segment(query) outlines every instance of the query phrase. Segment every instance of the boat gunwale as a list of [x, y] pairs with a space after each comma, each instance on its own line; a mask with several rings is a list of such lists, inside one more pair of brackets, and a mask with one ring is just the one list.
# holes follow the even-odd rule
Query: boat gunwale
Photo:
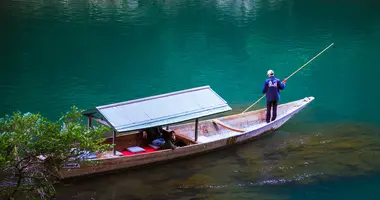
[[[172, 154], [167, 154], [173, 150], [169, 149], [145, 154], [137, 154], [129, 156], [123, 156], [91, 160], [94, 161], [103, 162], [102, 169], [92, 165], [88, 166], [86, 164], [78, 169], [81, 171], [75, 172], [76, 169], [65, 169], [60, 172], [62, 180], [77, 178], [82, 178], [104, 174], [112, 173], [117, 171], [133, 169], [165, 162], [169, 162], [173, 160], [180, 159], [206, 153], [212, 151], [229, 147], [233, 145], [250, 141], [267, 134], [270, 132], [279, 128], [296, 114], [303, 109], [315, 99], [311, 97], [302, 99], [288, 103], [295, 103], [304, 100], [305, 102], [292, 111], [288, 113], [272, 123], [268, 123], [263, 126], [245, 133], [204, 143], [195, 144], [177, 148], [180, 148]], [[276, 122], [277, 123], [277, 127], [266, 128]], [[153, 157], [153, 160], [145, 163], [144, 160], [149, 160]], [[128, 163], [141, 162], [134, 165]], [[171, 155], [166, 158], [165, 155]], [[120, 161], [116, 163], [112, 163], [115, 161]], [[245, 139], [245, 135], [249, 135]], [[186, 150], [190, 148], [190, 152]], [[202, 146], [204, 148], [198, 148]], [[160, 155], [162, 156], [155, 156]]]
[[[211, 144], [215, 142], [219, 142], [222, 140], [229, 139], [235, 137], [241, 136], [256, 130], [263, 128], [279, 121], [297, 111], [303, 108], [307, 105], [314, 100], [314, 97], [306, 97], [308, 100], [294, 110], [278, 118], [274, 121], [272, 121], [268, 123], [260, 123], [258, 124], [263, 124], [263, 126], [255, 127], [255, 129], [251, 129], [239, 134], [222, 138], [206, 142], [202, 142], [192, 141], [197, 143], [193, 144], [192, 144], [181, 147], [177, 147], [176, 149], [185, 149], [187, 148], [201, 146], [199, 145]], [[160, 153], [166, 153], [170, 151], [174, 151], [171, 149], [165, 149], [163, 150], [157, 151], [141, 154], [135, 154], [127, 156], [119, 156], [104, 158], [89, 159], [89, 161], [96, 161], [109, 160], [118, 159], [122, 160], [131, 158], [142, 157], [148, 155], [146, 154], [152, 155]], [[245, 115], [245, 117], [250, 115], [254, 112], [258, 112], [262, 110], [265, 110], [265, 108], [257, 110], [256, 110], [244, 113], [239, 113], [232, 115], [225, 116], [218, 118], [213, 118], [215, 119], [219, 119], [237, 116], [244, 115]], [[280, 105], [285, 106], [295, 104], [301, 101], [304, 101], [305, 98], [302, 99], [286, 103]], [[191, 122], [190, 123], [182, 124], [177, 125], [179, 126], [184, 126], [189, 125], [194, 123]], [[208, 122], [213, 123], [212, 120], [214, 119], [208, 119], [201, 122]], [[119, 137], [122, 136], [121, 134]], [[204, 136], [207, 137], [209, 136]]]

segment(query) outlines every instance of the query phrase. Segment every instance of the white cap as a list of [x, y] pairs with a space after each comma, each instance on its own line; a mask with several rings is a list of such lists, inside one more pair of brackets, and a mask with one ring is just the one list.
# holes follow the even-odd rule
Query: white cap
[[272, 70], [268, 70], [267, 75], [274, 75], [274, 71]]

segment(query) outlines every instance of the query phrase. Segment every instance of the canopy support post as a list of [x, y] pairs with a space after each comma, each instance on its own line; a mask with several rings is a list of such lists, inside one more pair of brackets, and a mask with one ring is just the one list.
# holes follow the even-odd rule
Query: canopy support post
[[198, 137], [198, 118], [196, 118], [195, 123], [195, 141], [197, 141]]
[[88, 116], [88, 127], [89, 129], [92, 125], [92, 121], [91, 116]]
[[116, 137], [116, 130], [114, 130], [113, 133], [113, 155], [116, 155], [116, 147], [115, 143]]

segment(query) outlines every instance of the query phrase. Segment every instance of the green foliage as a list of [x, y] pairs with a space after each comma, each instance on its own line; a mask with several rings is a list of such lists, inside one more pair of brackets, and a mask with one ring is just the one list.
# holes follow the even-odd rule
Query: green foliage
[[99, 144], [105, 140], [102, 137], [105, 132], [109, 131], [107, 126], [94, 126], [90, 128], [82, 124], [82, 118], [81, 111], [73, 106], [70, 111], [65, 114], [56, 122], [52, 122], [39, 114], [14, 112], [12, 116], [8, 115], [0, 119], [0, 179], [5, 180], [0, 183], [0, 195], [8, 199], [21, 195], [33, 198], [38, 197], [42, 199], [51, 199], [55, 194], [53, 184], [60, 180], [60, 171], [66, 162], [76, 162], [82, 160], [81, 157], [87, 152], [96, 152], [109, 150], [112, 146]]

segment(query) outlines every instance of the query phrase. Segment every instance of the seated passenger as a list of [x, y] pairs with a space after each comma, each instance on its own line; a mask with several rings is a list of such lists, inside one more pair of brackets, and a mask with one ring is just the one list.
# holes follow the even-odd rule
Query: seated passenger
[[163, 134], [163, 139], [165, 142], [161, 147], [160, 145], [160, 149], [174, 149], [178, 146], [175, 145], [176, 140], [175, 136], [175, 132], [173, 131], [165, 131], [164, 129]]
[[162, 132], [163, 130], [161, 126], [157, 126], [159, 127], [154, 127], [148, 128], [144, 130], [141, 130], [140, 133], [142, 133], [145, 140], [145, 144], [152, 144], [153, 141], [161, 137], [162, 137]]

